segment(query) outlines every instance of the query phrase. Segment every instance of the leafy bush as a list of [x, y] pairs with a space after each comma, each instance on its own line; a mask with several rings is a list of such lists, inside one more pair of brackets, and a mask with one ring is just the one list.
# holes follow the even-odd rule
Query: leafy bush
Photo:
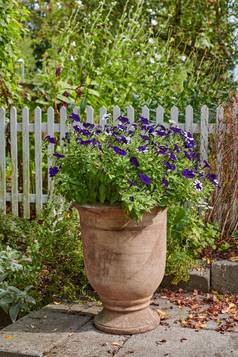
[[[12, 253], [13, 257], [8, 254], [9, 259], [15, 259], [18, 264], [18, 259], [23, 255], [25, 257], [20, 259], [19, 264], [14, 266], [20, 268], [15, 270], [5, 278], [6, 287], [10, 286], [15, 287], [4, 291], [5, 297], [11, 294], [13, 302], [16, 305], [19, 299], [24, 297], [23, 292], [27, 293], [35, 299], [38, 307], [53, 301], [55, 299], [77, 300], [77, 296], [84, 291], [87, 285], [87, 281], [83, 269], [83, 259], [82, 246], [79, 236], [79, 224], [77, 211], [74, 209], [70, 209], [69, 205], [61, 198], [57, 198], [47, 204], [39, 217], [35, 220], [29, 221], [8, 215], [0, 214], [0, 244], [3, 248], [2, 254], [8, 249]], [[27, 307], [21, 305], [19, 310], [23, 311]], [[29, 291], [29, 285], [32, 285]], [[6, 248], [8, 246], [12, 248]]]
[[22, 312], [28, 310], [30, 305], [35, 304], [35, 301], [28, 293], [32, 286], [26, 286], [23, 291], [9, 284], [9, 281], [13, 280], [14, 275], [18, 273], [23, 274], [23, 265], [29, 260], [25, 257], [21, 257], [19, 252], [7, 246], [5, 249], [0, 249], [0, 306], [5, 312], [9, 314], [12, 321], [15, 321], [20, 311]]
[[171, 207], [168, 212], [168, 248], [166, 272], [174, 277], [173, 281], [175, 284], [182, 280], [187, 280], [189, 276], [189, 269], [197, 265], [198, 265], [197, 259], [201, 257], [201, 253], [204, 248], [210, 247], [215, 250], [216, 246], [216, 241], [219, 236], [219, 232], [217, 227], [209, 223], [205, 223], [205, 218], [203, 212], [199, 212], [197, 207], [190, 203], [190, 205], [184, 206], [175, 205]]

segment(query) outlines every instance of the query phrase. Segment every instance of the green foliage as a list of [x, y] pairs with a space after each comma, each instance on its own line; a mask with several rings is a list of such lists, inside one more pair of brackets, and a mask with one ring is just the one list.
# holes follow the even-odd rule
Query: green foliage
[[18, 99], [20, 92], [20, 88], [18, 84], [19, 77], [17, 75], [17, 66], [16, 62], [19, 57], [19, 53], [18, 42], [23, 34], [24, 31], [22, 22], [27, 17], [27, 12], [23, 5], [17, 0], [5, 1], [7, 0], [0, 0], [0, 59], [1, 57], [0, 66], [0, 104], [11, 104]]
[[[99, 2], [95, 1], [51, 1], [50, 5], [43, 1], [38, 1], [38, 6], [33, 5], [32, 0], [27, 0], [26, 5], [31, 11], [32, 38], [27, 38], [32, 44], [40, 71], [31, 75], [35, 90], [30, 92], [30, 96], [42, 105], [52, 104], [56, 107], [60, 104], [81, 103], [81, 109], [90, 104], [97, 108], [103, 105], [108, 107], [117, 104], [123, 107], [130, 103], [139, 108], [143, 103], [153, 108], [160, 104], [170, 108], [172, 103], [182, 107], [191, 103], [197, 111], [203, 103], [216, 105], [227, 99], [227, 91], [232, 92], [233, 87], [231, 70], [236, 60], [235, 31], [237, 24], [238, 5], [232, 1], [178, 1], [172, 0], [161, 1], [159, 7], [156, 0], [139, 1], [131, 0], [125, 2], [104, 0]], [[61, 74], [56, 76], [56, 70], [59, 66], [62, 70]], [[77, 86], [81, 91], [78, 96]]]
[[[166, 129], [162, 126], [148, 125], [147, 119], [141, 118], [138, 124], [130, 124], [127, 118], [123, 117], [118, 119], [125, 125], [107, 125], [105, 131], [98, 130], [96, 126], [82, 130], [75, 126], [77, 132], [73, 129], [69, 140], [69, 144], [65, 146], [64, 153], [65, 157], [57, 159], [56, 165], [61, 166], [56, 182], [56, 189], [70, 201], [74, 201], [80, 204], [118, 204], [133, 218], [140, 219], [144, 213], [156, 207], [168, 207], [174, 202], [184, 203], [188, 201], [199, 202], [203, 196], [211, 191], [210, 182], [206, 179], [207, 169], [203, 172], [193, 150], [195, 142], [191, 135], [177, 128]], [[184, 169], [191, 171], [192, 177], [188, 178], [183, 173]], [[196, 181], [201, 185], [201, 189], [196, 190]], [[52, 168], [52, 171], [57, 170], [57, 166]], [[145, 152], [139, 151], [144, 148]]]
[[197, 260], [200, 256], [201, 253], [204, 248], [209, 247], [216, 248], [216, 239], [218, 238], [219, 234], [217, 227], [209, 223], [205, 223], [205, 215], [198, 211], [197, 207], [192, 201], [190, 204], [186, 206], [173, 205], [168, 212], [168, 250], [166, 272], [174, 276], [173, 282], [176, 284], [181, 280], [187, 280], [189, 276], [189, 269], [197, 265]]
[[7, 246], [6, 248], [0, 248], [0, 306], [10, 317], [13, 322], [15, 321], [20, 311], [22, 312], [27, 311], [32, 304], [35, 304], [35, 301], [28, 293], [32, 286], [26, 286], [23, 291], [9, 284], [9, 283], [14, 277], [17, 273], [22, 274], [24, 264], [26, 264], [28, 260], [25, 256], [22, 257], [19, 252]]
[[13, 312], [8, 308], [10, 315], [16, 313], [16, 309], [23, 311], [31, 307], [30, 303], [35, 299], [37, 306], [42, 306], [56, 299], [65, 299], [68, 301], [73, 301], [77, 300], [77, 296], [82, 293], [87, 285], [87, 281], [83, 269], [83, 261], [82, 244], [79, 235], [79, 223], [77, 211], [74, 209], [70, 209], [63, 199], [57, 198], [47, 204], [39, 217], [35, 220], [30, 221], [7, 215], [0, 214], [0, 245], [2, 246], [1, 259], [7, 254], [8, 262], [6, 267], [0, 260], [0, 268], [12, 272], [5, 277], [4, 282], [6, 285], [0, 295], [3, 299], [0, 303], [1, 307], [5, 309], [1, 302], [5, 303], [5, 299], [13, 301], [15, 307]]

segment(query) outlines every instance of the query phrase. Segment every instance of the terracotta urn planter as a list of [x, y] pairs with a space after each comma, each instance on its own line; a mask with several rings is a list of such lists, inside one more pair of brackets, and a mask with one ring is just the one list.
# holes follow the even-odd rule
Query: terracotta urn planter
[[94, 322], [96, 327], [105, 332], [119, 334], [131, 334], [144, 332], [156, 328], [160, 322], [158, 313], [150, 308], [150, 301], [153, 294], [161, 282], [165, 271], [166, 251], [166, 237], [167, 211], [158, 209], [144, 215], [142, 221], [138, 223], [127, 216], [121, 208], [105, 206], [81, 206], [79, 210], [86, 272], [89, 282], [98, 294], [103, 304], [103, 309], [95, 318]]

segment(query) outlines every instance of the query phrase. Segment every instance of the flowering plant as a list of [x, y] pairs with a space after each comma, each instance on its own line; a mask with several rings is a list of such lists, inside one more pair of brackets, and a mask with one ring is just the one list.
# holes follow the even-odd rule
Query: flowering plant
[[[54, 153], [56, 163], [50, 169], [50, 176], [53, 177], [57, 175], [56, 180], [57, 189], [68, 199], [79, 204], [98, 204], [118, 205], [125, 209], [128, 215], [139, 220], [144, 213], [156, 207], [167, 207], [174, 203], [183, 203], [187, 201], [200, 202], [203, 197], [212, 190], [212, 185], [218, 186], [216, 176], [210, 172], [210, 166], [206, 161], [200, 163], [195, 141], [191, 133], [183, 130], [171, 124], [168, 129], [162, 125], [150, 123], [147, 118], [140, 116], [138, 123], [131, 123], [127, 117], [119, 116], [117, 124], [106, 124], [104, 129], [98, 125], [82, 122], [77, 114], [71, 114], [70, 118], [73, 122], [72, 129], [65, 139], [66, 144], [62, 153]], [[52, 142], [55, 138], [47, 137], [48, 142]]]

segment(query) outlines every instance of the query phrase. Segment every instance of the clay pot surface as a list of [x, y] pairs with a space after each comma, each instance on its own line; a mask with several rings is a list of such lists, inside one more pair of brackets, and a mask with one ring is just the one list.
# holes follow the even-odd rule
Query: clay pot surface
[[166, 252], [166, 240], [167, 210], [154, 209], [152, 212], [145, 214], [141, 222], [137, 222], [127, 216], [121, 208], [106, 206], [79, 206], [80, 220], [84, 252], [84, 258], [86, 271], [89, 282], [98, 294], [105, 308], [95, 318], [96, 327], [106, 332], [121, 334], [130, 334], [143, 332], [156, 328], [159, 323], [159, 313], [149, 308], [151, 297], [161, 282], [165, 272]]

